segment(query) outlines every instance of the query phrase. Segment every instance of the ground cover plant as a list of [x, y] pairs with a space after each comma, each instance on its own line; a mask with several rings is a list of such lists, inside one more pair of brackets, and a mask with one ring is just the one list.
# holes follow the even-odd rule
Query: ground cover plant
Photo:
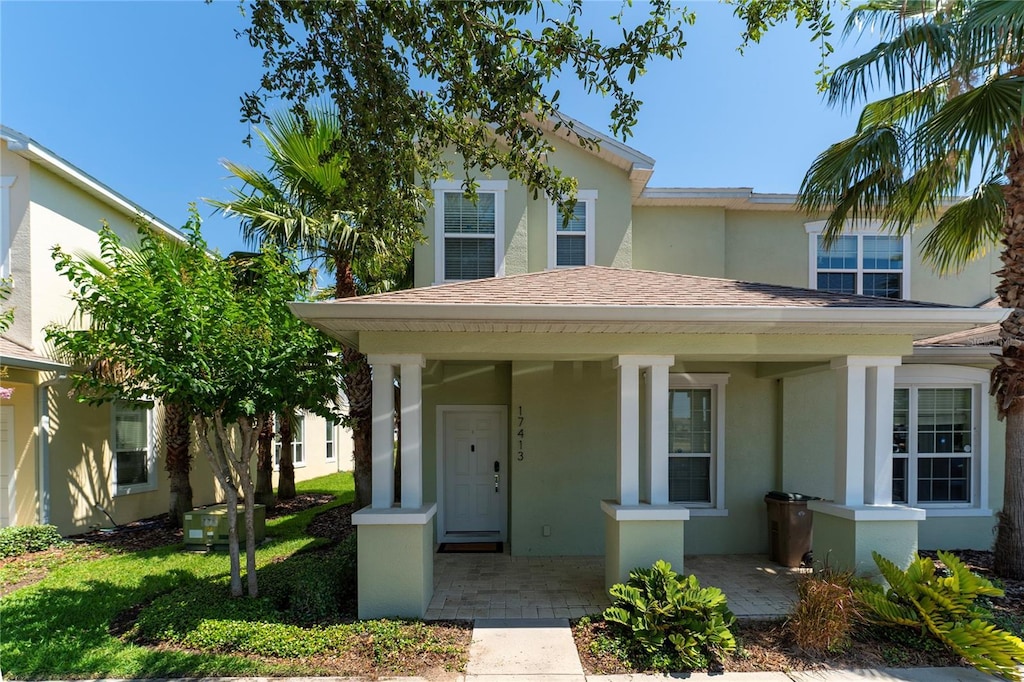
[[[334, 494], [329, 503], [267, 520], [268, 542], [257, 552], [259, 575], [267, 589], [259, 598], [230, 599], [227, 555], [183, 552], [180, 543], [137, 550], [138, 538], [126, 548], [102, 544], [76, 544], [62, 556], [54, 554], [41, 581], [14, 590], [0, 598], [0, 615], [4, 632], [0, 647], [5, 674], [20, 679], [266, 675], [341, 675], [420, 674], [463, 666], [470, 633], [467, 624], [431, 624], [388, 621], [353, 622], [347, 615], [354, 593], [344, 576], [354, 571], [349, 525], [353, 487], [351, 474], [338, 474], [299, 484], [299, 493]], [[323, 538], [310, 534], [309, 527], [330, 528]], [[0, 567], [0, 577], [14, 573], [8, 564]]]
[[34, 525], [30, 526], [13, 526], [0, 528], [0, 557], [11, 557], [39, 551], [64, 544], [64, 540], [55, 526], [49, 525]]

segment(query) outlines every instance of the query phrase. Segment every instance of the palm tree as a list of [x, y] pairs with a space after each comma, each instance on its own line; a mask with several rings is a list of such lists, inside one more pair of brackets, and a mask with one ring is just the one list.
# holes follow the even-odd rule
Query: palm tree
[[936, 223], [923, 242], [923, 256], [942, 271], [953, 271], [1001, 243], [1003, 268], [997, 292], [1001, 305], [1011, 312], [1000, 328], [1001, 351], [991, 377], [999, 416], [1006, 421], [1005, 505], [1000, 513], [995, 548], [995, 571], [1002, 576], [1024, 578], [1024, 323], [1024, 63], [1024, 3], [999, 0], [875, 0], [852, 11], [846, 34], [872, 23], [881, 35], [881, 43], [835, 70], [830, 79], [826, 98], [831, 105], [853, 107], [877, 90], [894, 93], [865, 104], [855, 133], [819, 155], [802, 182], [800, 202], [811, 213], [827, 212], [826, 242], [838, 236], [848, 221], [874, 217], [897, 234], [906, 234], [924, 220]]
[[[420, 238], [421, 205], [414, 201], [402, 202], [410, 207], [405, 213], [379, 204], [393, 195], [376, 190], [348, 174], [346, 130], [336, 109], [321, 106], [303, 114], [282, 113], [269, 117], [267, 131], [257, 131], [266, 148], [271, 171], [265, 173], [226, 161], [222, 164], [246, 185], [232, 190], [232, 201], [206, 200], [229, 216], [240, 217], [243, 237], [252, 244], [270, 242], [284, 249], [294, 249], [327, 269], [335, 277], [334, 297], [346, 298], [387, 286], [387, 281], [405, 271], [413, 246]], [[342, 350], [344, 368], [341, 382], [349, 403], [348, 421], [353, 429], [356, 502], [360, 507], [369, 503], [371, 487], [371, 372], [365, 356], [350, 347]]]

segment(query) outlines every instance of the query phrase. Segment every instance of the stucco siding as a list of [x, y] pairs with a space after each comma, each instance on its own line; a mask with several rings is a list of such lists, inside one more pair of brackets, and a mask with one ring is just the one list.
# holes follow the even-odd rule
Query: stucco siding
[[726, 277], [726, 219], [724, 210], [716, 208], [633, 207], [633, 268], [710, 277]]

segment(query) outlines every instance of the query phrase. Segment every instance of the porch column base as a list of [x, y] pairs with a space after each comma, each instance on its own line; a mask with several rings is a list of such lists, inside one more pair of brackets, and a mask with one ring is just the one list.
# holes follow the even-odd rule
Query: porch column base
[[605, 524], [605, 578], [606, 588], [628, 581], [629, 572], [635, 568], [648, 568], [659, 559], [669, 562], [677, 573], [683, 573], [684, 567], [683, 541], [684, 524], [689, 518], [689, 509], [676, 505], [622, 505], [612, 501], [602, 501], [601, 506], [606, 515]]
[[433, 594], [434, 517], [436, 513], [436, 503], [414, 509], [403, 508], [377, 509], [367, 507], [352, 515], [352, 524], [357, 526], [358, 596], [358, 615], [361, 620], [386, 617], [423, 618]]
[[925, 519], [925, 510], [895, 505], [843, 505], [822, 501], [810, 501], [807, 506], [814, 513], [812, 548], [816, 564], [852, 571], [861, 576], [873, 578], [880, 576], [872, 556], [873, 550], [903, 568], [908, 566], [918, 548], [918, 523]]

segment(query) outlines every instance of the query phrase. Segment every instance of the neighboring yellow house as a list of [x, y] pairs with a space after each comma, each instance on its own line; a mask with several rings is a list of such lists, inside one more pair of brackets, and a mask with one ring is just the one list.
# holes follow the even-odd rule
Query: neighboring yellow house
[[[0, 526], [53, 523], [66, 535], [164, 513], [168, 507], [168, 480], [161, 461], [161, 409], [139, 410], [114, 406], [88, 407], [71, 399], [65, 367], [50, 359], [43, 332], [47, 324], [70, 322], [74, 313], [67, 282], [56, 273], [50, 251], [58, 243], [66, 252], [98, 252], [98, 231], [103, 220], [129, 244], [137, 238], [132, 219], [140, 215], [172, 238], [182, 238], [176, 230], [25, 135], [2, 126], [0, 141], [0, 276], [13, 277], [13, 293], [7, 304], [15, 309], [14, 323], [0, 339], [0, 365], [8, 371], [2, 387], [14, 389], [10, 398], [0, 398]], [[299, 481], [351, 467], [351, 437], [347, 431], [314, 415], [304, 415], [301, 439], [293, 447]], [[205, 460], [198, 456], [192, 469], [195, 505], [216, 502], [214, 479]]]
[[[765, 553], [769, 545], [765, 493], [778, 490], [814, 495], [814, 556], [835, 566], [866, 570], [873, 549], [903, 562], [919, 547], [989, 547], [1002, 494], [1003, 432], [988, 394], [992, 347], [978, 344], [1005, 312], [982, 304], [993, 297], [999, 254], [991, 253], [956, 276], [940, 277], [920, 261], [918, 246], [927, 226], [910, 237], [891, 236], [872, 223], [856, 224], [829, 250], [819, 241], [823, 222], [800, 213], [794, 195], [758, 194], [747, 188], [661, 188], [649, 186], [655, 159], [600, 135], [600, 148], [590, 151], [560, 137], [550, 162], [578, 180], [579, 197], [567, 222], [550, 202], [499, 171], [479, 179], [478, 201], [464, 198], [460, 183], [439, 182], [425, 226], [428, 241], [416, 249], [416, 289], [338, 301], [292, 304], [296, 314], [369, 356], [374, 379], [374, 486], [371, 506], [358, 511], [360, 616], [422, 616], [433, 592], [433, 552], [438, 542], [501, 541], [514, 556], [604, 555], [608, 584], [625, 580], [628, 570], [664, 558], [682, 572], [685, 555]], [[392, 379], [401, 377], [401, 504], [396, 507], [391, 484]]]

